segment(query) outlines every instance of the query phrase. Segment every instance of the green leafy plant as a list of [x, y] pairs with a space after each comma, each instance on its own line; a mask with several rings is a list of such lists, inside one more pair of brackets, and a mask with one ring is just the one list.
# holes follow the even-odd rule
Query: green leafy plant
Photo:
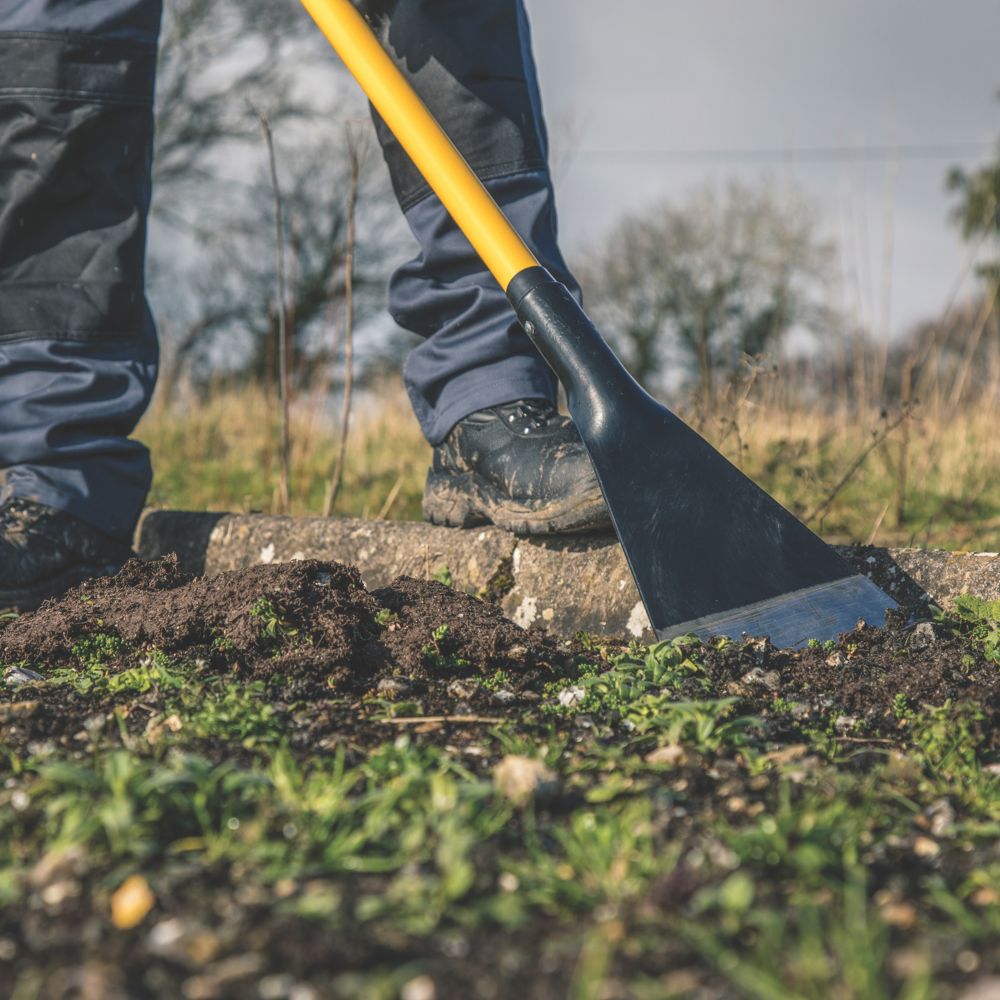
[[435, 669], [446, 670], [464, 669], [470, 666], [469, 661], [458, 656], [450, 647], [450, 628], [446, 623], [432, 629], [429, 643], [425, 644], [421, 651], [426, 663]]
[[981, 649], [987, 660], [1000, 665], [1000, 600], [990, 601], [984, 600], [972, 595], [962, 595], [955, 599], [954, 614], [965, 627], [970, 638]]

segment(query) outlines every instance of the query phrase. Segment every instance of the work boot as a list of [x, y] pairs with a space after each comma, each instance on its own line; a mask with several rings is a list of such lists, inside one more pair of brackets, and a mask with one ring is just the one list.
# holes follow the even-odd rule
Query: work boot
[[57, 596], [86, 579], [116, 573], [131, 554], [129, 547], [66, 513], [28, 499], [14, 497], [0, 507], [0, 609], [32, 610], [48, 598]]
[[428, 474], [423, 502], [424, 517], [433, 523], [465, 528], [489, 522], [517, 534], [540, 535], [602, 530], [610, 527], [609, 516], [589, 457], [575, 427], [545, 399], [527, 399], [480, 410], [459, 421], [441, 444], [434, 448], [432, 466]]

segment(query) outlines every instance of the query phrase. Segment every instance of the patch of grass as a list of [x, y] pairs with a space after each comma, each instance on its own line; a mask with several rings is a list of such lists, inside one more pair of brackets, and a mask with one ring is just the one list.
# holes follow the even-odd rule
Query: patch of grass
[[[106, 637], [78, 645], [73, 661], [37, 684], [37, 699], [70, 691], [84, 719], [95, 706], [118, 719], [84, 741], [14, 750], [0, 733], [0, 907], [32, 906], [33, 920], [49, 913], [37, 883], [39, 861], [71, 851], [87, 876], [60, 876], [95, 913], [109, 913], [109, 896], [127, 875], [141, 871], [158, 900], [153, 920], [205, 925], [247, 906], [247, 927], [269, 920], [306, 940], [345, 941], [362, 956], [347, 978], [317, 981], [331, 997], [402, 987], [379, 956], [407, 954], [409, 979], [465, 947], [477, 971], [506, 969], [497, 951], [513, 940], [535, 961], [555, 962], [560, 983], [580, 997], [619, 996], [632, 1000], [677, 996], [928, 998], [963, 975], [957, 960], [984, 970], [1000, 967], [1000, 869], [995, 848], [1000, 822], [1000, 782], [977, 706], [949, 702], [936, 707], [893, 701], [895, 718], [906, 722], [890, 740], [841, 739], [826, 730], [776, 737], [770, 710], [759, 718], [733, 697], [719, 697], [705, 666], [708, 649], [687, 639], [623, 649], [593, 639], [563, 679], [547, 687], [533, 706], [498, 725], [395, 724], [423, 711], [420, 702], [356, 696], [297, 704], [287, 696], [295, 677], [243, 682], [206, 664], [132, 648]], [[545, 790], [513, 803], [496, 778], [497, 761], [513, 755], [546, 772]], [[437, 628], [425, 654], [437, 665], [449, 664], [449, 631]], [[283, 641], [281, 609], [272, 604], [258, 616]], [[340, 719], [331, 736], [316, 741], [313, 727], [329, 715]], [[446, 674], [421, 681], [421, 699], [450, 684]], [[483, 682], [488, 691], [517, 681], [499, 670]], [[145, 929], [129, 947], [144, 948]]]

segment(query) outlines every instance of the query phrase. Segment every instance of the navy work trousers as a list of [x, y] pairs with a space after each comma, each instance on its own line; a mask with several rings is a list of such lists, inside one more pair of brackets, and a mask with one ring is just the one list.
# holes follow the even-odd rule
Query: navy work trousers
[[[152, 473], [147, 449], [129, 438], [151, 397], [157, 370], [156, 332], [142, 290], [152, 142], [152, 104], [161, 0], [8, 0], [0, 6], [0, 468], [5, 472], [2, 498], [29, 497], [69, 512], [115, 537], [128, 538], [148, 491]], [[575, 288], [560, 254], [544, 127], [523, 0], [369, 0], [360, 4], [400, 65], [541, 260], [557, 276]], [[396, 194], [421, 250], [390, 279], [389, 309], [398, 323], [425, 338], [406, 360], [403, 379], [423, 432], [431, 443], [438, 443], [458, 420], [475, 410], [519, 398], [554, 396], [553, 376], [513, 319], [505, 297], [376, 115], [376, 125]]]

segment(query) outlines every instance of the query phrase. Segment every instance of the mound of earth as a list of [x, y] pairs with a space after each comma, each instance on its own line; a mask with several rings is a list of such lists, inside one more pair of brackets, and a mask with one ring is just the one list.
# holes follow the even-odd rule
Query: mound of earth
[[332, 562], [310, 560], [255, 567], [208, 577], [192, 577], [180, 571], [173, 557], [150, 562], [131, 560], [117, 576], [90, 581], [18, 619], [0, 623], [0, 663], [51, 666], [70, 662], [83, 640], [99, 636], [121, 640], [121, 652], [109, 654], [112, 670], [117, 656], [122, 668], [135, 664], [135, 650], [155, 649], [170, 655], [202, 660], [251, 680], [277, 674], [296, 679], [301, 689], [311, 679], [322, 683], [323, 690], [364, 691], [381, 677], [403, 674], [412, 679], [464, 676], [514, 668], [523, 681], [537, 668], [564, 657], [551, 639], [513, 624], [498, 608], [436, 582], [400, 577], [389, 586], [369, 593], [356, 569]]
[[[172, 558], [152, 562], [132, 561], [116, 576], [88, 582], [33, 613], [0, 624], [0, 665], [78, 666], [81, 642], [110, 637], [117, 642], [104, 647], [104, 666], [112, 672], [136, 665], [136, 652], [155, 649], [174, 657], [202, 663], [208, 673], [246, 681], [279, 679], [282, 699], [313, 702], [337, 696], [419, 698], [425, 712], [511, 711], [540, 696], [542, 687], [582, 660], [608, 664], [627, 647], [621, 640], [560, 642], [538, 630], [524, 630], [505, 617], [499, 608], [436, 582], [400, 577], [388, 587], [367, 591], [356, 568], [315, 560], [260, 566], [210, 577], [191, 577], [181, 572]], [[899, 736], [901, 717], [929, 706], [970, 704], [985, 745], [1000, 748], [1000, 668], [971, 643], [955, 623], [907, 622], [901, 615], [886, 628], [859, 627], [836, 642], [799, 650], [780, 650], [763, 641], [703, 645], [695, 654], [705, 670], [685, 698], [738, 698], [741, 711], [770, 718], [772, 737], [791, 738], [796, 731], [836, 721], [840, 733]], [[491, 684], [462, 684], [463, 678], [502, 678]]]

